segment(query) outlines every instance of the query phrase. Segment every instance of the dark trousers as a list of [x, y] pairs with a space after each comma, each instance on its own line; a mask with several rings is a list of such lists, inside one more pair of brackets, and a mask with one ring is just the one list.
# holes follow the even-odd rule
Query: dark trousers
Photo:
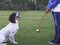
[[53, 17], [54, 21], [55, 29], [55, 36], [60, 38], [60, 12], [52, 12]]

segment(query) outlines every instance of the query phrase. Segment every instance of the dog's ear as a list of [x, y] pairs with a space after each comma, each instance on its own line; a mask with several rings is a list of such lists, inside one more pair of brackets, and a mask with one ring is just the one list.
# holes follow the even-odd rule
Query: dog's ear
[[9, 21], [13, 23], [16, 23], [15, 20], [16, 13], [12, 13], [9, 17]]

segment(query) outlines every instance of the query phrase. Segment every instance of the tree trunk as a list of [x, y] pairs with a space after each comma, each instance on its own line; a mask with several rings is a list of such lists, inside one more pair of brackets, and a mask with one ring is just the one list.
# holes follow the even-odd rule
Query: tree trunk
[[37, 0], [34, 0], [35, 8], [36, 10], [37, 4]]

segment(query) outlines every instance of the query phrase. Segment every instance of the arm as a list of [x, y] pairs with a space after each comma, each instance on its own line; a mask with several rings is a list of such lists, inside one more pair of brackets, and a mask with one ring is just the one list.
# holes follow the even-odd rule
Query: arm
[[59, 2], [60, 4], [60, 0], [49, 0], [49, 2], [47, 6], [46, 13], [49, 13], [51, 9], [57, 6], [58, 4]]
[[49, 1], [47, 8], [47, 9], [51, 9], [57, 6], [58, 3], [60, 3], [60, 0], [54, 0], [53, 2]]
[[48, 2], [48, 4], [46, 9], [48, 9], [51, 4], [52, 1], [50, 0]]

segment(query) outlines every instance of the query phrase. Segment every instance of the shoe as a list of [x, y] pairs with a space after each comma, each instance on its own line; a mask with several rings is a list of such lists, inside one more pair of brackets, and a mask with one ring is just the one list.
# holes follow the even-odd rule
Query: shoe
[[52, 45], [55, 44], [49, 41], [47, 42]]
[[59, 44], [60, 42], [57, 40], [51, 40], [53, 41], [48, 41], [48, 43], [53, 45], [54, 44]]

